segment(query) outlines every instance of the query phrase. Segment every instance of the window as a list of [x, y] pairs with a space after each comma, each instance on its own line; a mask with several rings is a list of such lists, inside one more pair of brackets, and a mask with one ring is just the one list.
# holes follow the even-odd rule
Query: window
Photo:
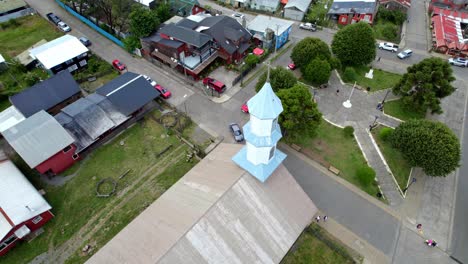
[[65, 147], [63, 150], [64, 153], [66, 153], [72, 149], [73, 148], [69, 145], [70, 146]]
[[275, 152], [275, 146], [271, 148], [270, 151], [269, 155], [269, 159], [270, 161], [273, 157]]
[[272, 122], [271, 132], [273, 132], [275, 129], [277, 125], [278, 120], [277, 119], [276, 117]]
[[75, 64], [71, 65], [69, 68], [68, 66], [68, 71], [71, 72], [72, 72], [78, 69], [78, 66]]
[[11, 236], [5, 240], [1, 245], [0, 243], [0, 251], [1, 251], [7, 247], [9, 245], [14, 242], [17, 238], [13, 235]]
[[34, 224], [37, 224], [43, 220], [43, 219], [40, 215], [36, 217], [32, 220], [33, 225]]
[[79, 65], [82, 67], [86, 65], [87, 65], [87, 61], [85, 60], [83, 60], [79, 62]]
[[79, 155], [77, 154], [75, 154], [72, 156], [73, 160], [77, 160], [79, 157]]
[[67, 60], [65, 63], [68, 65], [73, 64], [73, 59], [69, 59], [71, 60]]

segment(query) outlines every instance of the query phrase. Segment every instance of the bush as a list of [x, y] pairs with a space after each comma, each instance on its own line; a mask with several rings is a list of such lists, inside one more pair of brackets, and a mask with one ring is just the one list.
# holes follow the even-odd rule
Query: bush
[[391, 136], [392, 135], [394, 130], [392, 128], [384, 127], [386, 128], [382, 128], [379, 133], [379, 138], [384, 141], [389, 141]]
[[340, 60], [338, 58], [334, 57], [332, 57], [329, 62], [331, 67], [333, 68], [331, 69], [341, 69], [342, 66]]
[[348, 137], [353, 137], [354, 135], [354, 128], [351, 126], [346, 126], [343, 130], [344, 135]]
[[398, 27], [395, 25], [387, 23], [388, 24], [383, 25], [382, 30], [381, 28], [381, 33], [384, 38], [392, 41], [396, 39], [398, 34]]
[[374, 183], [376, 174], [375, 172], [372, 168], [366, 165], [363, 165], [363, 166], [357, 169], [356, 172], [357, 177], [360, 183], [365, 186], [369, 186], [373, 181]]
[[357, 74], [354, 68], [352, 67], [346, 67], [344, 72], [342, 78], [344, 82], [353, 82], [357, 80]]
[[253, 54], [249, 54], [244, 60], [247, 65], [251, 68], [253, 68], [258, 62], [259, 64], [259, 57]]
[[303, 77], [308, 81], [313, 83], [314, 85], [318, 85], [322, 84], [327, 83], [330, 77], [331, 73], [331, 67], [329, 63], [325, 60], [322, 60], [318, 58], [312, 60], [305, 68], [301, 68], [301, 72], [303, 73]]

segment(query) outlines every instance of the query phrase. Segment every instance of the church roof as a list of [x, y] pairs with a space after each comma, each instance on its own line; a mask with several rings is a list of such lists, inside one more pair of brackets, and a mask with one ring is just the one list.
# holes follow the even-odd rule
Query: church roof
[[273, 90], [269, 82], [265, 82], [265, 83], [259, 92], [253, 97], [247, 103], [250, 114], [260, 119], [276, 119], [283, 110], [283, 108], [280, 99], [276, 95]]

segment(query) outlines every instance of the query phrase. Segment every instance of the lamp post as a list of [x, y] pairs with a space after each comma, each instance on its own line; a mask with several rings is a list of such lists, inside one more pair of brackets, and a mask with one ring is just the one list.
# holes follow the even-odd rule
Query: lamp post
[[348, 98], [348, 101], [347, 99], [344, 103], [343, 101], [343, 106], [346, 108], [351, 108], [352, 106], [351, 102], [350, 100], [353, 94], [356, 84], [356, 81], [355, 84], [354, 84], [351, 92]]
[[406, 192], [412, 184], [416, 182], [418, 180], [416, 178], [412, 178], [411, 182], [409, 183], [407, 187], [403, 189], [403, 192], [406, 193]]
[[377, 123], [376, 125], [377, 119], [380, 117], [376, 115], [374, 120], [372, 124], [369, 125], [369, 131], [373, 131], [371, 130], [376, 127]]

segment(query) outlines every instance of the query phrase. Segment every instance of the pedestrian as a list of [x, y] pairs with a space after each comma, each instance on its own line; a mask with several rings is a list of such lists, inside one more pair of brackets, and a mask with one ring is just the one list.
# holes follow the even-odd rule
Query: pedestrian
[[323, 221], [326, 222], [328, 218], [329, 217], [325, 215], [323, 218]]
[[320, 216], [318, 216], [315, 218], [317, 223], [319, 223], [320, 219]]
[[437, 246], [437, 242], [433, 240], [431, 244], [432, 247], [436, 247]]
[[336, 95], [339, 95], [339, 89], [336, 90]]
[[418, 230], [422, 229], [422, 224], [417, 224], [417, 226], [416, 226]]
[[380, 62], [381, 58], [380, 55], [377, 60], [377, 62]]

